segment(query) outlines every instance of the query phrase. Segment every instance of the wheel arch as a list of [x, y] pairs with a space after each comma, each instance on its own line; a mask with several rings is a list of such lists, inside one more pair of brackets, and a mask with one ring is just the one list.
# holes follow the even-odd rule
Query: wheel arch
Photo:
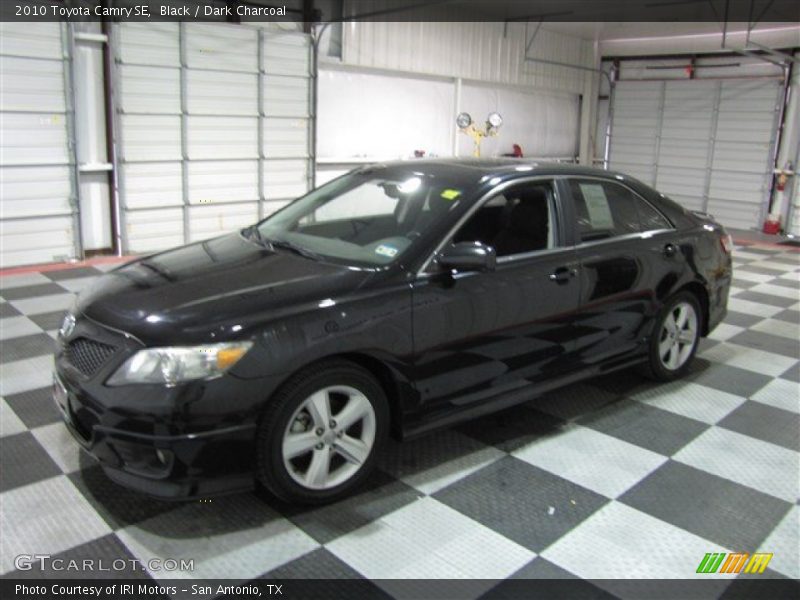
[[704, 337], [708, 335], [709, 319], [709, 295], [705, 286], [701, 283], [697, 281], [690, 281], [675, 291], [676, 293], [686, 291], [693, 294], [697, 299], [700, 305], [701, 311], [701, 336]]

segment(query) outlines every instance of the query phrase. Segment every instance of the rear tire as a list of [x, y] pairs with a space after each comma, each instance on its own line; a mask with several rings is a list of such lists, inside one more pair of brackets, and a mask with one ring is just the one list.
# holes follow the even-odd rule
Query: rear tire
[[369, 372], [355, 364], [344, 360], [332, 360], [308, 367], [291, 378], [269, 401], [257, 432], [257, 475], [260, 482], [274, 495], [286, 501], [303, 504], [318, 504], [332, 502], [349, 495], [365, 481], [374, 467], [376, 458], [387, 437], [389, 426], [389, 410], [387, 398], [380, 384]]
[[687, 290], [676, 294], [667, 300], [656, 321], [650, 341], [649, 358], [644, 374], [657, 381], [670, 381], [683, 377], [689, 370], [697, 349], [702, 328], [702, 315], [700, 305], [695, 295]]

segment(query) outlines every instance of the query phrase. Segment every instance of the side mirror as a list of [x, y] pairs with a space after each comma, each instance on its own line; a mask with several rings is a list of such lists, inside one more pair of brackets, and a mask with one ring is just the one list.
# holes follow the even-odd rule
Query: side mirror
[[496, 267], [497, 256], [494, 248], [477, 241], [471, 242], [458, 242], [444, 249], [437, 257], [437, 263], [443, 267], [449, 269], [454, 269], [460, 271], [493, 271]]

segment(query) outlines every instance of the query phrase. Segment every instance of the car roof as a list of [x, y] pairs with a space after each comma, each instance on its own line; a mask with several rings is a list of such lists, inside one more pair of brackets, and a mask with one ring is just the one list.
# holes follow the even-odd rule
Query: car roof
[[386, 170], [390, 171], [399, 168], [416, 168], [422, 172], [428, 169], [443, 173], [447, 173], [460, 179], [477, 181], [484, 176], [497, 177], [502, 181], [538, 175], [565, 175], [598, 177], [607, 179], [622, 178], [630, 179], [630, 177], [618, 172], [567, 163], [552, 162], [510, 157], [496, 158], [485, 158], [466, 157], [462, 158], [428, 158], [390, 161], [365, 165], [362, 169], [366, 171]]

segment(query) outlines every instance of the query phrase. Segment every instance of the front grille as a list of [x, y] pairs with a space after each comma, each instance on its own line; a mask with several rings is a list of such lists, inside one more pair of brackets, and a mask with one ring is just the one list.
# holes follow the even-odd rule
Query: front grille
[[93, 376], [114, 353], [116, 349], [108, 344], [85, 338], [77, 338], [69, 343], [66, 350], [66, 358], [75, 368], [87, 377]]

